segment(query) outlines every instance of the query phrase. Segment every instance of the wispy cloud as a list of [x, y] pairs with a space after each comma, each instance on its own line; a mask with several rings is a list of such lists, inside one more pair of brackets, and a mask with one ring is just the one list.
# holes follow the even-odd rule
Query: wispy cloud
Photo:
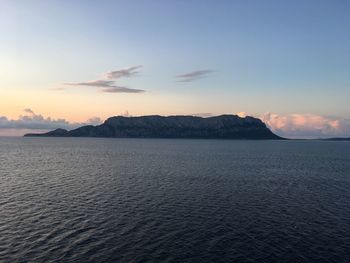
[[65, 83], [65, 85], [82, 86], [100, 87], [109, 87], [113, 86], [114, 82], [115, 81], [101, 80], [96, 80], [92, 81], [85, 82], [71, 83]]
[[100, 80], [96, 80], [94, 81], [85, 82], [75, 83], [67, 83], [64, 85], [82, 86], [86, 86], [102, 88], [102, 89], [98, 90], [101, 92], [108, 93], [140, 93], [145, 92], [145, 90], [139, 89], [130, 88], [121, 86], [117, 86], [114, 81]]
[[110, 86], [107, 88], [101, 89], [101, 92], [108, 93], [141, 93], [146, 91], [141, 89], [136, 89], [124, 87], [118, 86]]
[[[137, 89], [121, 86], [116, 85], [116, 84], [115, 80], [109, 80], [103, 79], [101, 80], [96, 80], [84, 82], [66, 83], [65, 84], [65, 85], [74, 86], [84, 86], [102, 88], [100, 91], [106, 93], [141, 93], [146, 91], [142, 89]], [[109, 79], [119, 79], [123, 77], [131, 77], [139, 74], [139, 73], [138, 69], [142, 67], [143, 66], [135, 66], [124, 69], [123, 69], [112, 71], [106, 73], [106, 78]]]
[[206, 70], [200, 70], [192, 71], [187, 73], [181, 74], [176, 76], [177, 82], [190, 82], [203, 78], [207, 75], [215, 71], [211, 70], [208, 70], [208, 69]]
[[128, 68], [112, 71], [106, 73], [106, 75], [108, 79], [118, 79], [124, 77], [130, 77], [138, 75], [140, 73], [138, 69], [139, 69], [143, 66], [139, 65], [137, 66], [133, 66]]

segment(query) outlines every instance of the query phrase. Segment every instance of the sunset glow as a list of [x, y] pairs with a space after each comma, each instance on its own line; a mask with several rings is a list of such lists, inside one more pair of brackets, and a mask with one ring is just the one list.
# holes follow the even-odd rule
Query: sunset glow
[[[277, 1], [254, 1], [254, 5], [241, 1], [202, 2], [196, 1], [105, 1], [86, 4], [82, 1], [49, 1], [5, 1], [0, 1], [0, 32], [3, 37], [0, 43], [0, 116], [12, 120], [19, 120], [25, 108], [29, 108], [46, 118], [63, 119], [70, 123], [83, 123], [92, 118], [105, 119], [128, 111], [130, 115], [213, 115], [241, 113], [262, 118], [269, 112], [268, 125], [277, 132], [296, 137], [310, 137], [309, 131], [312, 126], [318, 131], [310, 136], [344, 136], [350, 134], [350, 112], [347, 101], [350, 96], [348, 68], [350, 39], [348, 32], [350, 21], [347, 10], [349, 3], [342, 1], [337, 2], [319, 1], [281, 3]], [[1, 134], [12, 134], [3, 121]], [[139, 14], [131, 19], [133, 13]]]

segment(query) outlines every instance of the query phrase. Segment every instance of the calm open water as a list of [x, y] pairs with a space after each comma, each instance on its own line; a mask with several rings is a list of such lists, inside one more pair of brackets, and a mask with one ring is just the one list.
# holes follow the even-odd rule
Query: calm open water
[[297, 141], [237, 141], [215, 140], [118, 139], [66, 138], [0, 138], [0, 262], [7, 262], [342, 262], [350, 262], [350, 142]]

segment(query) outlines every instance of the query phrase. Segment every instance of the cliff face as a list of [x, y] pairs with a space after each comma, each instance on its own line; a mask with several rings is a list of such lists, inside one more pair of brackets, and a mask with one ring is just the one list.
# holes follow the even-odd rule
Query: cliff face
[[103, 124], [96, 126], [84, 126], [70, 131], [59, 129], [43, 134], [28, 134], [24, 136], [39, 136], [62, 137], [108, 137], [131, 138], [188, 138], [247, 139], [283, 139], [272, 133], [260, 119], [249, 117], [242, 118], [235, 115], [222, 115], [214, 117], [204, 118], [192, 116], [168, 116], [170, 117], [156, 116], [128, 117], [117, 116], [107, 119]]

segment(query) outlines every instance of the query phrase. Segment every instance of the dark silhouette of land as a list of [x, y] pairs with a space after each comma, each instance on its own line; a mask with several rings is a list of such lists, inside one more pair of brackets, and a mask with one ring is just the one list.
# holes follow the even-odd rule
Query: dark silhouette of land
[[50, 137], [98, 137], [121, 138], [187, 138], [210, 139], [250, 139], [259, 140], [263, 139], [276, 140], [282, 140], [283, 138], [276, 135], [259, 119], [247, 116], [243, 118], [236, 115], [223, 115], [207, 118], [192, 116], [162, 116], [155, 115], [151, 116], [129, 117], [118, 116], [109, 118], [102, 124], [97, 126], [88, 125], [72, 130], [58, 129], [42, 134], [26, 134], [25, 136], [39, 137], [43, 136]]
[[322, 140], [331, 141], [350, 141], [350, 137], [346, 138], [328, 138]]

